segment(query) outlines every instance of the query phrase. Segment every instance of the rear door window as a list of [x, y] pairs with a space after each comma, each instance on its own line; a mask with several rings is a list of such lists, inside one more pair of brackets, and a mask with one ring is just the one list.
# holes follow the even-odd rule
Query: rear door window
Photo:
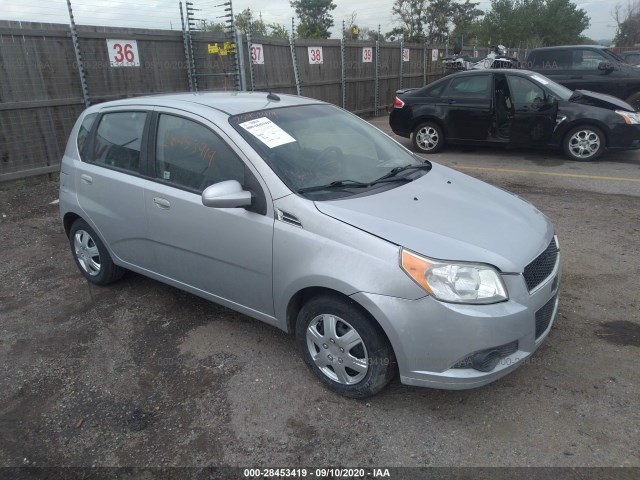
[[527, 68], [532, 68], [538, 70], [549, 70], [566, 69], [570, 68], [571, 62], [571, 51], [567, 50], [557, 49], [555, 50], [545, 50], [532, 52], [528, 62]]
[[96, 132], [92, 154], [88, 161], [106, 166], [124, 170], [131, 172], [138, 173], [140, 168], [141, 149], [144, 129], [147, 118], [147, 112], [135, 111], [131, 112], [116, 112], [104, 114], [101, 119]]
[[461, 97], [466, 98], [489, 98], [489, 94], [491, 81], [491, 77], [487, 74], [481, 75], [466, 75], [452, 79], [446, 92], [446, 96], [457, 98]]

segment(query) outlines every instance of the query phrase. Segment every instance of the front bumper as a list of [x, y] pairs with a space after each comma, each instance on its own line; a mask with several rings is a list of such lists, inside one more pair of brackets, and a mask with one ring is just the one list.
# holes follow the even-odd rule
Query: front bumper
[[[467, 389], [485, 385], [509, 373], [526, 361], [540, 345], [549, 333], [557, 311], [560, 276], [560, 262], [559, 255], [553, 273], [530, 294], [522, 275], [502, 275], [510, 296], [508, 301], [491, 305], [463, 305], [439, 302], [429, 295], [415, 301], [361, 292], [351, 296], [372, 314], [384, 329], [391, 343], [397, 358], [402, 384], [444, 389]], [[500, 359], [492, 371], [484, 372], [471, 368], [460, 368], [459, 363], [473, 353], [512, 343], [517, 340], [517, 349], [512, 353]], [[541, 324], [540, 312], [548, 316]], [[536, 312], [538, 312], [538, 332], [536, 335]]]
[[611, 150], [621, 150], [636, 149], [640, 148], [640, 125], [628, 125], [623, 123], [619, 123], [611, 127], [611, 132], [608, 139], [608, 143], [607, 147]]

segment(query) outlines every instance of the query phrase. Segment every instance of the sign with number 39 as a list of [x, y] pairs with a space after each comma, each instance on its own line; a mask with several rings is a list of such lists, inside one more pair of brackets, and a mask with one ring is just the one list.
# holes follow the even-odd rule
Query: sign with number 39
[[309, 64], [323, 64], [323, 54], [322, 47], [308, 47], [308, 50]]
[[136, 40], [117, 40], [107, 39], [106, 41], [111, 67], [139, 67], [140, 63]]

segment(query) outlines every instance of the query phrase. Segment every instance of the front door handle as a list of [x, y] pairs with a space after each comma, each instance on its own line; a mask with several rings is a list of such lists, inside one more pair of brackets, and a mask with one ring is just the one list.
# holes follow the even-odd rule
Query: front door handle
[[163, 198], [159, 197], [154, 197], [153, 201], [159, 208], [164, 209], [169, 209], [170, 207], [170, 202], [167, 200]]
[[86, 174], [82, 174], [81, 177], [80, 176], [82, 182], [86, 184], [91, 185], [93, 181], [91, 176], [90, 176]]

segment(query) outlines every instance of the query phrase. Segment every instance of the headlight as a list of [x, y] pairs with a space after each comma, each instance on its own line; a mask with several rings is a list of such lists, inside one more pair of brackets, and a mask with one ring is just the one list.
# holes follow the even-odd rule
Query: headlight
[[469, 304], [488, 304], [500, 302], [508, 299], [506, 288], [498, 272], [492, 267], [488, 265], [458, 262], [447, 262], [426, 258], [403, 249], [401, 256], [401, 267], [411, 278], [437, 299], [445, 302]]
[[622, 111], [616, 110], [615, 113], [616, 113], [623, 117], [623, 118], [628, 125], [635, 125], [640, 124], [640, 113], [635, 113], [626, 111]]

